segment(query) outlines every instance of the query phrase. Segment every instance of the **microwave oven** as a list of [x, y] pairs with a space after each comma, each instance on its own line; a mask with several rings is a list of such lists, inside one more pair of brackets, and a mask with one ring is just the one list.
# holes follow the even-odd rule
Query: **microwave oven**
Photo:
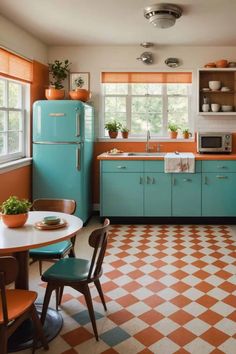
[[228, 153], [232, 152], [232, 134], [230, 133], [221, 133], [213, 132], [215, 133], [203, 132], [199, 132], [197, 138], [197, 151], [200, 153]]

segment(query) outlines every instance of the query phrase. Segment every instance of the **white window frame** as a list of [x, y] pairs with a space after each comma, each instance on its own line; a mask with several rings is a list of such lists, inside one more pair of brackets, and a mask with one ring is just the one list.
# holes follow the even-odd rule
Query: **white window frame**
[[[17, 80], [5, 78], [4, 76], [0, 76], [1, 80], [5, 81], [5, 105], [0, 107], [0, 111], [3, 111], [7, 116], [7, 126], [8, 122], [9, 112], [21, 112], [22, 116], [21, 125], [19, 130], [17, 131], [21, 133], [20, 140], [20, 144], [19, 151], [12, 153], [8, 153], [4, 155], [0, 155], [0, 164], [4, 164], [8, 162], [14, 161], [29, 156], [29, 146], [30, 128], [29, 123], [30, 119], [30, 84]], [[8, 107], [8, 103], [9, 83], [16, 83], [21, 85], [21, 108], [14, 108]], [[9, 131], [8, 128], [2, 132], [7, 135]], [[5, 139], [6, 144], [7, 139]]]
[[[192, 105], [193, 101], [193, 83], [185, 85], [188, 85], [187, 89], [188, 91], [187, 95], [177, 94], [171, 94], [167, 95], [167, 84], [162, 84], [162, 93], [154, 95], [148, 94], [148, 96], [155, 97], [162, 97], [163, 101], [162, 102], [162, 118], [163, 126], [162, 124], [163, 133], [162, 135], [152, 134], [152, 137], [160, 139], [168, 137], [168, 97], [188, 97], [188, 117], [189, 127], [190, 131], [194, 132], [193, 109]], [[130, 130], [131, 124], [131, 97], [145, 97], [145, 95], [131, 95], [131, 84], [127, 84], [128, 86], [128, 95], [114, 95], [116, 94], [109, 95], [105, 95], [105, 89], [104, 84], [101, 84], [102, 98], [102, 113], [101, 118], [100, 134], [101, 138], [106, 138], [109, 136], [105, 134], [104, 124], [105, 126], [105, 97], [126, 97], [126, 125]], [[133, 134], [129, 136], [132, 138], [146, 138], [146, 131], [143, 131], [141, 135]]]

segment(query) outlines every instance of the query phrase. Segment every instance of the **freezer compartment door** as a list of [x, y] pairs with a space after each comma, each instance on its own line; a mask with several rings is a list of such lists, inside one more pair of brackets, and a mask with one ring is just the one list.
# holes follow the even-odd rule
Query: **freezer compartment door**
[[[86, 187], [84, 178], [83, 165], [84, 164], [82, 151], [78, 149], [79, 145], [72, 145], [56, 144], [52, 145], [40, 144], [33, 144], [33, 199], [40, 198], [56, 198], [75, 199], [77, 204], [76, 215], [79, 216], [85, 223], [88, 212], [91, 207], [91, 202], [87, 197], [85, 191]], [[78, 153], [80, 153], [79, 161], [80, 169], [78, 169]]]
[[35, 102], [33, 110], [33, 141], [52, 141], [56, 142], [69, 141], [78, 141], [83, 140], [84, 136], [84, 104], [78, 101], [59, 101], [61, 100], [56, 101], [39, 101]]

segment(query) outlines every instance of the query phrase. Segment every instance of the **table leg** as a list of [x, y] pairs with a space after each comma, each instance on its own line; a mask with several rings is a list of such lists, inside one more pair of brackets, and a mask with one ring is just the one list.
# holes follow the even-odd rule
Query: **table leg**
[[19, 267], [18, 271], [18, 275], [15, 282], [15, 288], [17, 289], [21, 289], [28, 290], [29, 288], [29, 253], [26, 249], [26, 251], [16, 252], [13, 256], [17, 259]]

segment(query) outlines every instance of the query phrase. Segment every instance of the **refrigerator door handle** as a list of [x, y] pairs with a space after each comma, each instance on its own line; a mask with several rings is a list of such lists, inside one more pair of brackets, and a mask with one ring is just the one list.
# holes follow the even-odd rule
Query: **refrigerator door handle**
[[79, 137], [80, 135], [80, 115], [78, 111], [76, 113], [76, 136]]
[[76, 167], [79, 172], [81, 168], [81, 150], [79, 146], [76, 150]]

